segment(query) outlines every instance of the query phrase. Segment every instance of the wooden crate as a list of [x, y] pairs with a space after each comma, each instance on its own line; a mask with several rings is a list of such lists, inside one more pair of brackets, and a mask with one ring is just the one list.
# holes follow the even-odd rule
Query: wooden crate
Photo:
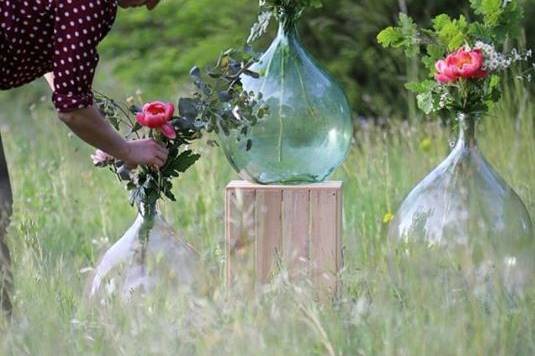
[[259, 185], [243, 181], [232, 181], [226, 188], [226, 238], [227, 282], [229, 286], [241, 276], [248, 276], [257, 285], [267, 282], [282, 267], [287, 268], [291, 279], [308, 278], [320, 289], [336, 293], [340, 287], [338, 275], [342, 266], [342, 247], [341, 243], [342, 223], [342, 182], [334, 182], [299, 186]]

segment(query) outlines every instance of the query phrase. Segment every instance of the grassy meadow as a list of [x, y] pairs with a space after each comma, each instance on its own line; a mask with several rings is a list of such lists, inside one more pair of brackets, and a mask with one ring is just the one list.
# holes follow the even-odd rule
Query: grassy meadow
[[[528, 291], [524, 299], [513, 308], [498, 299], [490, 306], [469, 294], [453, 303], [448, 303], [445, 289], [430, 287], [425, 280], [412, 281], [403, 292], [403, 299], [393, 289], [386, 267], [386, 232], [385, 215], [393, 212], [413, 185], [445, 156], [456, 135], [434, 121], [415, 125], [393, 124], [388, 130], [369, 125], [359, 125], [350, 155], [332, 178], [345, 181], [344, 245], [345, 251], [344, 285], [340, 300], [333, 305], [317, 304], [306, 285], [292, 285], [281, 276], [255, 297], [243, 298], [238, 291], [227, 291], [224, 286], [224, 211], [223, 188], [235, 176], [220, 150], [201, 146], [195, 148], [205, 156], [195, 167], [176, 182], [177, 204], [164, 203], [164, 215], [202, 255], [206, 278], [200, 291], [188, 292], [169, 298], [163, 293], [149, 297], [140, 305], [90, 305], [83, 297], [88, 267], [93, 267], [100, 253], [114, 242], [134, 220], [136, 211], [128, 205], [126, 192], [108, 171], [93, 168], [89, 158], [91, 149], [76, 138], [57, 120], [41, 84], [0, 95], [0, 128], [5, 145], [14, 188], [15, 211], [9, 234], [15, 279], [14, 318], [12, 322], [1, 322], [0, 353], [8, 355], [146, 355], [150, 354], [309, 355], [531, 355], [535, 354], [535, 287]], [[486, 156], [526, 203], [531, 214], [535, 216], [535, 99], [513, 88], [479, 129], [481, 147]], [[108, 79], [106, 89], [116, 93], [125, 89]]]

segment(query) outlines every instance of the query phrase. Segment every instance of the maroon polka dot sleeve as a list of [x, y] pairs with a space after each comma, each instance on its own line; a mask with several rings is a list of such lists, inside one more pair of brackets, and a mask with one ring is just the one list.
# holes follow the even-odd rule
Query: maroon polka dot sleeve
[[0, 89], [10, 89], [24, 84], [53, 71], [55, 88], [53, 95], [53, 101], [58, 111], [67, 112], [93, 105], [92, 83], [99, 58], [96, 47], [109, 31], [115, 19], [117, 8], [117, 0], [35, 0], [31, 1], [11, 0], [0, 0]]

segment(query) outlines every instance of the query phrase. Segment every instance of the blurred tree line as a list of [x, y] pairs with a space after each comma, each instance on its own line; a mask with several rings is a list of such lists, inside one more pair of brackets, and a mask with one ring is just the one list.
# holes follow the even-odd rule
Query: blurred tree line
[[[377, 44], [376, 35], [381, 29], [394, 23], [400, 11], [406, 12], [423, 24], [427, 24], [434, 15], [444, 12], [456, 17], [461, 13], [468, 17], [469, 0], [323, 0], [323, 9], [307, 11], [300, 22], [300, 33], [305, 45], [316, 57], [344, 86], [356, 114], [369, 118], [413, 117], [417, 116], [414, 98], [403, 88], [403, 83], [421, 75], [419, 62], [404, 59], [404, 55], [385, 50]], [[229, 47], [239, 47], [243, 45], [257, 16], [257, 0], [164, 0], [155, 11], [129, 10], [120, 13], [115, 27], [101, 47], [103, 58], [112, 62], [115, 73], [129, 86], [142, 88], [148, 95], [167, 98], [187, 88], [189, 69], [195, 65], [203, 66], [213, 62], [221, 51]], [[523, 48], [535, 48], [535, 22], [529, 19], [535, 18], [535, 0], [523, 0], [525, 9], [525, 26], [520, 38], [514, 40], [514, 45]], [[272, 23], [270, 33], [256, 44], [258, 50], [265, 49], [276, 26]]]

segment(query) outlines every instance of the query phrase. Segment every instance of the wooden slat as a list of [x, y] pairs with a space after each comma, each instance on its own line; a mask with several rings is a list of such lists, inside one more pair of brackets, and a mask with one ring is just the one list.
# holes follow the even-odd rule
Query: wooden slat
[[343, 230], [343, 198], [342, 189], [336, 190], [337, 208], [337, 243], [336, 248], [337, 256], [336, 279], [336, 288], [335, 292], [336, 298], [340, 298], [341, 288], [341, 278], [340, 273], [344, 266], [344, 261]]
[[240, 270], [245, 275], [250, 275], [254, 273], [254, 255], [255, 219], [255, 200], [256, 192], [253, 190], [237, 190], [230, 188], [226, 190], [226, 228], [227, 284], [230, 285]]
[[283, 192], [283, 219], [282, 223], [283, 235], [282, 241], [283, 261], [288, 268], [290, 275], [292, 279], [300, 275], [304, 275], [307, 269], [309, 257], [309, 241], [310, 235], [309, 216], [310, 212], [309, 195], [309, 189], [289, 190], [284, 189]]
[[281, 256], [282, 240], [282, 190], [271, 189], [269, 190], [263, 189], [256, 192], [256, 273], [257, 283], [266, 283], [276, 267], [277, 259]]
[[310, 193], [311, 237], [311, 243], [310, 250], [313, 279], [316, 284], [322, 290], [327, 290], [331, 294], [336, 293], [338, 283], [337, 278], [339, 259], [339, 229], [337, 226], [339, 221], [338, 213], [339, 209], [337, 195], [335, 191], [316, 191], [312, 190]]

